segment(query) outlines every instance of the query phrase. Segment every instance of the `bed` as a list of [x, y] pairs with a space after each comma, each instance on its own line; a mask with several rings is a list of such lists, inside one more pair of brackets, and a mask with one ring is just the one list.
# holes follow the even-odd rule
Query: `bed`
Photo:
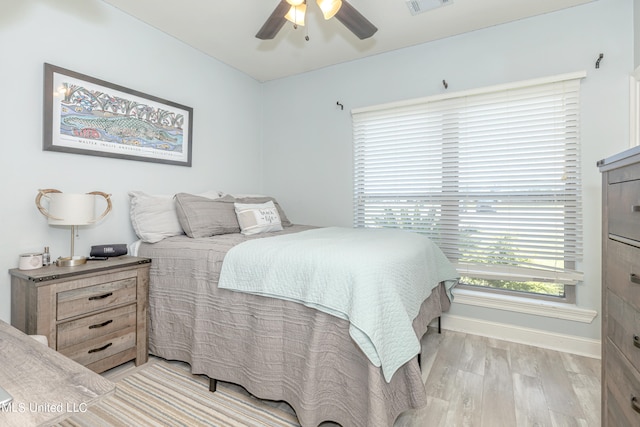
[[[225, 257], [232, 248], [238, 248], [241, 243], [314, 231], [316, 227], [290, 224], [280, 207], [276, 204], [284, 225], [279, 231], [267, 231], [248, 235], [237, 232], [195, 237], [199, 234], [193, 218], [211, 218], [212, 211], [204, 212], [203, 207], [212, 203], [190, 196], [186, 200], [203, 202], [189, 216], [192, 222], [187, 221], [183, 207], [194, 207], [188, 203], [178, 204], [178, 215], [181, 228], [155, 242], [142, 242], [134, 248], [137, 255], [151, 258], [149, 309], [149, 353], [170, 360], [180, 360], [190, 364], [193, 373], [206, 375], [212, 379], [239, 384], [258, 398], [287, 402], [295, 410], [302, 427], [315, 427], [325, 421], [335, 422], [345, 427], [374, 427], [391, 426], [401, 412], [426, 405], [426, 396], [417, 354], [385, 378], [381, 365], [374, 364], [352, 337], [348, 320], [296, 301], [219, 288], [218, 284]], [[449, 308], [450, 299], [444, 282], [434, 287], [417, 309], [418, 313], [410, 326], [417, 340], [426, 333], [429, 324]], [[235, 198], [226, 200], [260, 202], [265, 200]], [[134, 225], [139, 236], [146, 236]]]

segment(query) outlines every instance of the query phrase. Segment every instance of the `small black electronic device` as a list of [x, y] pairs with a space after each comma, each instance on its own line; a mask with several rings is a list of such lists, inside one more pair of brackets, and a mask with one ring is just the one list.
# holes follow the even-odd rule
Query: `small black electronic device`
[[109, 244], [105, 245], [97, 245], [91, 247], [90, 256], [97, 259], [104, 257], [115, 257], [127, 254], [128, 250], [126, 244]]

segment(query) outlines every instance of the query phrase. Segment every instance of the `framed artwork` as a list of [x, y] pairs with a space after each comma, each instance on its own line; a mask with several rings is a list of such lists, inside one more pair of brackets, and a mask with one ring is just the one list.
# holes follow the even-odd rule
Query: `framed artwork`
[[44, 68], [44, 101], [43, 150], [100, 156], [186, 166], [191, 166], [192, 156], [192, 131], [193, 109], [185, 106], [88, 76], [45, 63]]

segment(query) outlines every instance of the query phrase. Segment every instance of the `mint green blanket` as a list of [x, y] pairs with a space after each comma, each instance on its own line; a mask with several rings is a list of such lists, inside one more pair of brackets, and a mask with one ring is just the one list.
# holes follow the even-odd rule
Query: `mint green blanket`
[[350, 335], [375, 366], [380, 366], [388, 383], [396, 370], [419, 353], [421, 345], [411, 325], [425, 299], [440, 282], [445, 282], [449, 298], [451, 288], [457, 283], [458, 273], [441, 251], [432, 241], [420, 234], [394, 229], [377, 229], [329, 227], [309, 230], [298, 233], [246, 241], [232, 248], [225, 257], [221, 271], [218, 287], [227, 289], [295, 301], [350, 321]]

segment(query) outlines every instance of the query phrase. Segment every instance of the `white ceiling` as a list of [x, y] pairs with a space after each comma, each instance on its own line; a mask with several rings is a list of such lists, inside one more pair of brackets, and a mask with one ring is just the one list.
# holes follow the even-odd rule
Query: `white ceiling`
[[[378, 32], [370, 39], [360, 40], [334, 18], [328, 21], [324, 20], [314, 0], [308, 0], [307, 25], [296, 29], [288, 22], [273, 40], [263, 41], [253, 37], [281, 0], [103, 0], [128, 14], [261, 81], [267, 81], [438, 39], [590, 2], [595, 0], [454, 0], [446, 5], [412, 17], [405, 0], [348, 0], [354, 7], [378, 28]], [[305, 41], [305, 35], [309, 36], [310, 41]]]

